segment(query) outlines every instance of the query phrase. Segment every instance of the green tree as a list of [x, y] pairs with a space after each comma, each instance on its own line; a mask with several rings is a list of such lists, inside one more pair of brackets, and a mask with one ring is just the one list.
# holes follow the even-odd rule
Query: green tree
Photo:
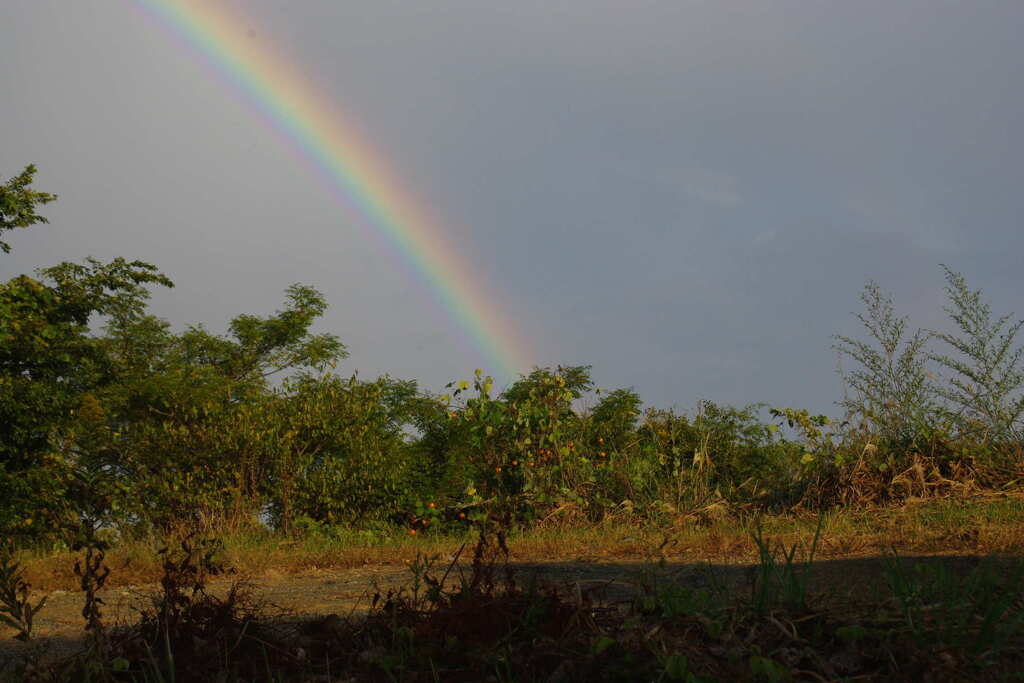
[[[369, 382], [327, 375], [320, 377], [306, 377], [288, 383], [291, 392], [289, 412], [292, 427], [297, 433], [295, 443], [305, 449], [285, 456], [278, 471], [272, 507], [282, 529], [289, 531], [293, 518], [304, 517], [322, 524], [361, 524], [394, 518], [412, 505], [419, 492], [412, 449], [405, 443], [403, 431], [408, 385], [385, 377]], [[286, 486], [281, 486], [294, 471], [300, 474]]]
[[[56, 195], [32, 190], [31, 186], [37, 168], [33, 165], [28, 165], [21, 174], [10, 179], [0, 187], [0, 234], [18, 228], [26, 228], [36, 224], [47, 223], [47, 219], [37, 213], [37, 207], [56, 200]], [[10, 246], [0, 238], [0, 251], [10, 253]]]
[[[314, 334], [309, 329], [327, 305], [314, 288], [295, 285], [286, 290], [286, 307], [270, 316], [239, 315], [230, 322], [228, 335], [214, 335], [198, 325], [173, 335], [164, 321], [145, 315], [112, 317], [101, 341], [115, 365], [118, 381], [99, 396], [103, 419], [84, 426], [81, 437], [92, 434], [88, 457], [95, 467], [116, 474], [128, 483], [120, 513], [143, 524], [164, 527], [201, 520], [251, 522], [272, 498], [286, 505], [284, 520], [290, 523], [292, 493], [305, 461], [324, 446], [311, 436], [315, 419], [322, 419], [322, 411], [303, 412], [292, 408], [298, 399], [292, 389], [306, 383], [287, 383], [275, 389], [269, 381], [275, 373], [319, 373], [346, 356], [343, 346], [334, 335]], [[143, 508], [132, 503], [141, 499], [150, 503]]]
[[[64, 263], [38, 271], [38, 279], [22, 274], [0, 285], [0, 489], [7, 494], [0, 502], [0, 532], [33, 536], [46, 535], [73, 516], [73, 501], [69, 501], [68, 492], [79, 464], [72, 425], [89, 395], [113, 382], [112, 364], [103, 347], [89, 331], [90, 322], [97, 316], [133, 317], [143, 311], [150, 284], [173, 285], [149, 263], [118, 259], [105, 264], [90, 258], [84, 264]], [[30, 185], [35, 169], [31, 166], [0, 189], [0, 232], [45, 222], [36, 209], [56, 197], [32, 190]]]
[[564, 389], [570, 392], [573, 399], [578, 399], [593, 387], [590, 372], [592, 366], [586, 365], [578, 366], [560, 366], [554, 371], [548, 368], [534, 368], [529, 375], [521, 377], [503, 392], [501, 398], [511, 403], [529, 399], [532, 392], [540, 388], [550, 386], [555, 377], [559, 377]]
[[638, 394], [633, 389], [617, 389], [603, 395], [589, 415], [591, 431], [594, 438], [602, 439], [600, 450], [608, 451], [625, 449], [634, 438], [637, 422], [640, 415], [642, 402]]
[[42, 271], [42, 281], [22, 275], [0, 285], [0, 470], [5, 478], [5, 490], [13, 492], [0, 516], [0, 525], [21, 522], [25, 528], [40, 530], [53, 529], [51, 515], [66, 498], [63, 487], [77, 463], [78, 448], [70, 428], [88, 396], [114, 381], [113, 366], [102, 345], [89, 333], [89, 322], [92, 317], [139, 307], [146, 296], [145, 283], [171, 284], [149, 264], [118, 259], [106, 265], [92, 260], [85, 265], [65, 264]]

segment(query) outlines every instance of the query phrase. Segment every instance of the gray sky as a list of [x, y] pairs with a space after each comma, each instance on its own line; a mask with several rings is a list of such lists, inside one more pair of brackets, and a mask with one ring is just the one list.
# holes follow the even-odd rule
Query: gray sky
[[[1024, 121], [1024, 4], [1017, 2], [682, 2], [575, 0], [460, 1], [208, 0], [239, 8], [252, 36], [291, 62], [360, 127], [410, 190], [441, 217], [452, 238], [501, 293], [503, 312], [535, 344], [537, 364], [591, 364], [601, 387], [634, 386], [651, 405], [690, 407], [701, 398], [740, 404], [758, 401], [830, 412], [841, 391], [830, 334], [857, 334], [858, 293], [868, 277], [877, 279], [915, 326], [942, 326], [942, 262], [990, 295], [997, 313], [1021, 309]], [[481, 361], [392, 252], [349, 223], [324, 185], [251, 107], [194, 53], [123, 0], [4, 0], [0, 9], [0, 180], [37, 163], [37, 188], [61, 195], [46, 211], [52, 224], [10, 235], [13, 253], [0, 256], [0, 278], [84, 256], [140, 258], [158, 264], [179, 286], [155, 296], [153, 310], [179, 327], [197, 321], [218, 332], [235, 313], [272, 313], [289, 283], [302, 282], [320, 288], [332, 306], [318, 328], [338, 334], [352, 353], [341, 369], [419, 379], [429, 389], [469, 376]]]

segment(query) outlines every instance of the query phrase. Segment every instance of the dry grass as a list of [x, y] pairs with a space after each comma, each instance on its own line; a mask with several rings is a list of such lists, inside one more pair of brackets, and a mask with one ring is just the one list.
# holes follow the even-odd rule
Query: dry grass
[[[911, 502], [899, 507], [836, 510], [824, 516], [818, 555], [823, 558], [861, 557], [893, 551], [916, 554], [1024, 554], [1024, 494], [1001, 494]], [[569, 515], [551, 518], [512, 538], [513, 560], [526, 562], [608, 562], [643, 559], [668, 539], [662, 552], [671, 560], [746, 563], [757, 559], [757, 550], [750, 533], [756, 521], [753, 517], [731, 514], [709, 520], [701, 518], [666, 519], [658, 523], [622, 516], [594, 524]], [[223, 563], [249, 576], [283, 577], [329, 568], [347, 568], [371, 565], [407, 564], [420, 555], [450, 556], [466, 539], [466, 534], [429, 534], [413, 537], [400, 530], [372, 538], [355, 533], [329, 538], [315, 536], [287, 539], [263, 531], [235, 532], [224, 535]], [[157, 550], [163, 545], [159, 538], [145, 538], [115, 545], [107, 554], [111, 585], [143, 584], [157, 581], [163, 571]], [[70, 552], [22, 552], [17, 558], [35, 590], [72, 589], [78, 584], [72, 570], [77, 555]], [[760, 518], [763, 531], [787, 544], [810, 544], [819, 520], [816, 515], [787, 514]]]
[[[162, 545], [151, 538], [115, 547], [109, 555], [112, 580], [123, 584], [162, 581], [165, 597], [140, 621], [112, 631], [93, 648], [43, 671], [53, 680], [81, 680], [82, 671], [107, 670], [106, 680], [168, 680], [162, 672], [177, 666], [179, 680], [322, 680], [331, 670], [359, 680], [482, 680], [498, 670], [500, 680], [790, 680], [794, 679], [999, 680], [1024, 666], [1024, 496], [993, 495], [910, 502], [899, 507], [836, 510], [826, 515], [792, 514], [763, 517], [696, 514], [654, 523], [623, 515], [594, 525], [572, 515], [557, 515], [510, 539], [513, 563], [545, 565], [541, 583], [480, 584], [452, 577], [447, 560], [465, 537], [439, 534], [412, 537], [400, 530], [375, 537], [356, 533], [288, 540], [268, 533], [231, 532], [218, 561], [250, 576], [250, 587], [303, 584], [313, 580], [315, 597], [294, 614], [319, 615], [312, 620], [278, 620], [224, 581], [211, 593], [191, 588], [197, 560], [168, 565], [155, 551]], [[366, 566], [364, 572], [380, 574], [380, 564], [392, 564], [412, 584], [373, 584], [376, 595], [366, 614], [346, 620], [317, 610], [326, 584], [312, 579], [325, 570]], [[72, 585], [71, 554], [22, 554], [21, 559], [37, 587], [51, 588]], [[0, 668], [0, 680], [17, 680], [28, 668]]]

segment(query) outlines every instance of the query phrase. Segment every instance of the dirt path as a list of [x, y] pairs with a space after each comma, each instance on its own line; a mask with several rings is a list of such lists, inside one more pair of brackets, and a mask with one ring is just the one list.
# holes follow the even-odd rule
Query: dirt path
[[[345, 616], [367, 610], [374, 592], [410, 586], [413, 577], [407, 565], [370, 565], [356, 569], [316, 569], [299, 575], [279, 576], [272, 573], [258, 577], [233, 576], [210, 582], [209, 591], [223, 596], [238, 579], [250, 583], [258, 602], [266, 606], [268, 613], [282, 615], [297, 621], [330, 614]], [[670, 563], [658, 570], [638, 561], [617, 561], [611, 562], [521, 562], [512, 565], [521, 585], [536, 575], [574, 594], [586, 594], [603, 603], [629, 601], [636, 593], [637, 581], [643, 572], [658, 571], [659, 580], [672, 580], [692, 587], [717, 583], [735, 591], [747, 591], [756, 568], [748, 564], [716, 564]], [[862, 557], [815, 562], [810, 575], [812, 590], [826, 591], [839, 597], [851, 597], [873, 591], [884, 581], [885, 557]], [[51, 653], [71, 652], [82, 644], [82, 593], [70, 591], [54, 591], [37, 619], [35, 629], [37, 643], [49, 647]], [[138, 619], [138, 607], [146, 606], [157, 585], [115, 587], [103, 592], [105, 620], [111, 624], [130, 624]], [[906, 558], [902, 561], [942, 564], [959, 574], [966, 573], [982, 559], [974, 556], [945, 555]], [[0, 624], [0, 672], [4, 662], [25, 652], [27, 645], [13, 639], [14, 631]], [[457, 583], [459, 567], [449, 574], [449, 583]]]
[[[398, 588], [412, 578], [406, 566], [380, 565], [353, 569], [328, 569], [308, 571], [300, 575], [282, 576], [273, 571], [259, 577], [236, 575], [212, 580], [207, 588], [212, 595], [223, 596], [239, 581], [249, 585], [256, 602], [274, 614], [293, 614], [298, 619], [334, 613], [342, 615], [367, 609], [372, 595], [378, 589]], [[81, 644], [83, 637], [83, 592], [58, 590], [50, 593], [46, 604], [35, 621], [33, 632], [37, 643], [62, 653], [71, 651]], [[99, 593], [105, 604], [103, 608], [104, 621], [112, 625], [126, 625], [138, 622], [141, 609], [148, 607], [160, 587], [156, 584], [115, 586]], [[16, 631], [0, 624], [0, 672], [5, 659], [26, 651], [27, 645], [13, 639]]]

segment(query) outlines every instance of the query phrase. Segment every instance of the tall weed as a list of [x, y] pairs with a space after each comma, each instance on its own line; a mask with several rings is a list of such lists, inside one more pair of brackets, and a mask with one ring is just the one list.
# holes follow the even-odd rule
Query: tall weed
[[1017, 342], [1017, 335], [1024, 324], [1024, 319], [1012, 321], [1012, 313], [995, 317], [980, 290], [969, 289], [963, 276], [944, 265], [948, 303], [945, 310], [958, 329], [958, 333], [932, 333], [949, 348], [954, 354], [931, 354], [931, 358], [942, 367], [952, 373], [939, 392], [950, 404], [953, 418], [961, 433], [982, 442], [1002, 446], [1021, 443], [1024, 412], [1024, 370], [1021, 366], [1024, 350]]

